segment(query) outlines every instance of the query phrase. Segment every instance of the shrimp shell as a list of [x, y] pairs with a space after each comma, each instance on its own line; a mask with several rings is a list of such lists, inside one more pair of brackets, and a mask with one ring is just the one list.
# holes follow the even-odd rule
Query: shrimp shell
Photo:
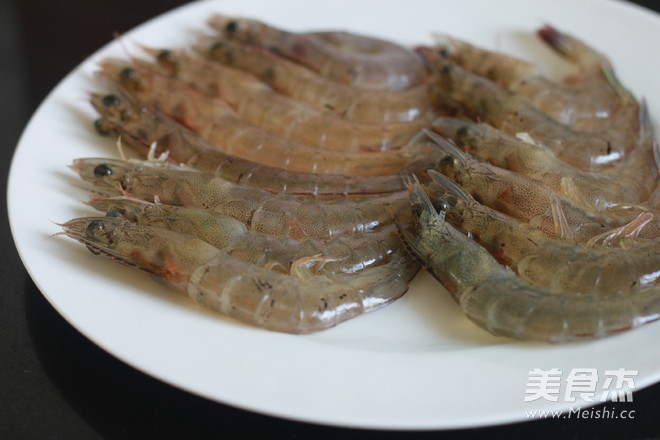
[[581, 132], [561, 123], [531, 105], [527, 99], [520, 95], [511, 92], [486, 79], [439, 58], [429, 50], [421, 49], [432, 60], [438, 72], [438, 90], [441, 97], [457, 103], [466, 110], [470, 117], [490, 124], [510, 135], [526, 133], [552, 151], [557, 157], [573, 166], [586, 171], [595, 171], [615, 164], [636, 147], [639, 130], [637, 107], [633, 117], [629, 114], [615, 115], [609, 125], [615, 128], [598, 132]]
[[439, 148], [438, 154], [446, 154], [446, 158], [439, 161], [438, 170], [462, 187], [481, 203], [523, 221], [528, 222], [542, 231], [550, 237], [585, 243], [594, 236], [610, 231], [627, 220], [615, 219], [598, 212], [586, 211], [565, 197], [552, 191], [540, 181], [485, 163], [478, 162], [460, 151], [448, 142], [432, 132], [427, 132]]
[[294, 239], [315, 238], [327, 238], [337, 235], [369, 231], [391, 223], [396, 219], [404, 223], [408, 214], [405, 193], [399, 192], [390, 195], [356, 200], [345, 199], [326, 201], [315, 198], [286, 195], [274, 195], [265, 191], [231, 183], [210, 175], [194, 171], [175, 169], [171, 167], [155, 166], [143, 161], [126, 161], [102, 158], [98, 159], [76, 159], [71, 167], [84, 180], [94, 185], [94, 190], [105, 195], [129, 194], [133, 197], [150, 201], [156, 198], [164, 204], [182, 206], [194, 206], [227, 214], [247, 224], [255, 231], [278, 236], [286, 236]]
[[[540, 38], [561, 56], [578, 67], [579, 73], [563, 78], [563, 84], [558, 84], [540, 75], [532, 64], [503, 54], [482, 49], [463, 41], [448, 37], [434, 47], [442, 56], [456, 63], [464, 69], [485, 77], [511, 91], [526, 97], [533, 106], [562, 123], [583, 131], [601, 131], [610, 127], [613, 118], [617, 113], [625, 112], [634, 124], [638, 110], [638, 104], [632, 95], [619, 83], [609, 60], [597, 51], [571, 36], [561, 32], [549, 24], [536, 31]], [[619, 113], [617, 119], [624, 120]]]
[[476, 124], [465, 120], [440, 117], [434, 121], [433, 130], [454, 141], [457, 145], [462, 146], [474, 157], [498, 167], [507, 169], [541, 181], [549, 188], [588, 210], [600, 210], [612, 208], [622, 205], [639, 205], [645, 202], [657, 185], [657, 169], [653, 157], [652, 142], [640, 135], [640, 145], [623, 159], [616, 167], [597, 173], [589, 173], [573, 167], [558, 159], [550, 152], [535, 144], [508, 135], [485, 123]]
[[304, 279], [284, 275], [231, 257], [204, 241], [161, 229], [132, 223], [119, 218], [101, 217], [76, 219], [61, 225], [66, 235], [84, 244], [95, 253], [108, 257], [115, 261], [146, 271], [176, 290], [180, 291], [202, 305], [247, 323], [279, 332], [296, 333], [309, 333], [329, 328], [349, 319], [387, 304], [404, 294], [408, 287], [408, 282], [419, 268], [416, 264], [394, 257], [390, 263], [361, 271], [359, 275], [339, 275], [335, 277], [315, 276]]
[[[102, 118], [96, 121], [97, 128], [101, 134], [108, 135], [112, 129], [122, 135], [122, 141], [143, 152], [156, 142], [156, 153], [167, 153], [170, 161], [189, 166], [203, 172], [211, 174], [233, 183], [256, 187], [275, 193], [326, 195], [349, 194], [365, 194], [388, 193], [403, 190], [403, 184], [399, 175], [383, 176], [349, 176], [326, 174], [300, 173], [268, 166], [221, 152], [190, 130], [146, 107], [141, 106], [119, 92], [113, 95], [92, 95], [91, 102]], [[412, 164], [411, 171], [431, 167], [425, 163]]]
[[193, 130], [210, 143], [225, 153], [262, 163], [266, 165], [298, 172], [370, 176], [393, 174], [398, 172], [420, 157], [410, 158], [414, 153], [404, 155], [397, 151], [387, 151], [375, 153], [328, 150], [302, 144], [294, 140], [277, 135], [249, 123], [241, 119], [221, 101], [211, 99], [175, 80], [158, 75], [145, 76], [136, 74], [126, 75], [126, 67], [107, 61], [103, 64], [103, 74], [112, 80], [125, 91], [150, 107], [157, 108]]
[[232, 256], [259, 266], [283, 271], [288, 274], [300, 270], [306, 270], [316, 274], [354, 273], [360, 270], [387, 262], [393, 252], [401, 246], [401, 240], [394, 225], [386, 226], [377, 231], [351, 235], [340, 235], [328, 240], [308, 239], [302, 241], [294, 240], [284, 237], [275, 237], [251, 231], [245, 224], [234, 218], [223, 214], [194, 207], [172, 206], [122, 198], [93, 197], [88, 204], [96, 209], [114, 216], [118, 215], [135, 223], [153, 226], [188, 235], [201, 239]]
[[534, 227], [480, 204], [461, 188], [438, 173], [429, 172], [433, 180], [427, 191], [434, 204], [444, 203], [446, 220], [459, 230], [473, 237], [501, 263], [513, 269], [524, 281], [549, 287], [553, 291], [567, 291], [603, 294], [624, 294], [657, 284], [660, 276], [660, 247], [656, 241], [632, 240], [643, 226], [651, 220], [652, 214], [646, 213], [627, 228], [628, 235], [620, 238], [621, 247], [590, 246], [551, 239]]
[[391, 90], [395, 91], [407, 89], [424, 81], [429, 75], [423, 60], [411, 50], [387, 41], [346, 32], [319, 32], [302, 34], [285, 31], [254, 20], [215, 15], [209, 20], [208, 24], [227, 38], [265, 47], [306, 66], [332, 81], [360, 88], [372, 90]]
[[301, 102], [306, 103], [320, 110], [331, 110], [347, 120], [372, 124], [382, 124], [413, 121], [430, 114], [432, 106], [430, 90], [431, 82], [429, 81], [404, 91], [363, 90], [329, 81], [306, 68], [281, 57], [266, 49], [234, 41], [217, 41], [210, 43], [201, 43], [200, 51], [213, 60], [252, 73], [281, 93]]
[[308, 145], [326, 149], [346, 151], [381, 150], [398, 148], [404, 145], [408, 139], [430, 123], [429, 117], [407, 122], [396, 122], [385, 124], [365, 124], [344, 119], [330, 109], [320, 110], [311, 106], [275, 92], [270, 87], [256, 79], [253, 75], [206, 59], [181, 52], [147, 50], [156, 57], [160, 72], [185, 83], [211, 97], [219, 98], [227, 102], [241, 118], [250, 123], [282, 136], [293, 139]]
[[598, 338], [635, 328], [660, 318], [660, 286], [649, 287], [625, 294], [601, 295], [592, 293], [554, 292], [545, 287], [533, 285], [520, 279], [508, 268], [499, 264], [489, 252], [473, 240], [455, 229], [445, 220], [443, 212], [438, 213], [420, 186], [411, 184], [410, 194], [416, 225], [414, 232], [402, 230], [404, 238], [411, 250], [433, 275], [450, 293], [470, 320], [493, 334], [524, 340], [537, 340], [551, 342], [564, 342], [569, 340]]

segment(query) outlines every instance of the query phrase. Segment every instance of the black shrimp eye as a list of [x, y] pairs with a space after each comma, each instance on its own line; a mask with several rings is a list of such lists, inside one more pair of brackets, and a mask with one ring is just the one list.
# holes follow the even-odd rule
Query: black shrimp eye
[[162, 50], [156, 55], [156, 59], [159, 64], [167, 69], [171, 75], [176, 75], [178, 70], [178, 65], [176, 60], [171, 51], [167, 50]]
[[438, 52], [439, 55], [444, 58], [448, 58], [450, 54], [450, 51], [446, 48], [441, 48]]
[[86, 235], [89, 237], [93, 237], [97, 235], [97, 232], [105, 230], [104, 229], [104, 225], [102, 222], [98, 221], [93, 221], [91, 222], [90, 222], [86, 229]]
[[99, 164], [93, 169], [94, 176], [98, 178], [114, 174], [113, 173], [112, 168], [105, 164]]
[[235, 32], [239, 29], [239, 23], [236, 21], [230, 21], [230, 22], [226, 24], [225, 29], [226, 32], [230, 34], [234, 33]]
[[95, 128], [98, 133], [103, 136], [107, 136], [111, 134], [114, 128], [112, 124], [108, 121], [102, 118], [98, 118], [94, 123]]
[[103, 105], [107, 107], [114, 106], [120, 106], [121, 104], [121, 100], [115, 95], [109, 94], [111, 95], [106, 95], [102, 100]]
[[447, 202], [443, 200], [440, 200], [435, 203], [436, 207], [439, 211], [446, 212], [449, 208], [449, 206]]
[[119, 75], [121, 79], [134, 79], [136, 75], [135, 69], [128, 67], [122, 70]]

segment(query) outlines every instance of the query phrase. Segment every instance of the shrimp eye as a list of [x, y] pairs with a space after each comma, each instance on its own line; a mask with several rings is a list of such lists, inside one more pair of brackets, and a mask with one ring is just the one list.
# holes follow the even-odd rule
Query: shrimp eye
[[225, 31], [229, 34], [231, 34], [235, 32], [239, 29], [239, 23], [236, 21], [231, 21], [225, 25]]
[[447, 48], [443, 48], [438, 51], [438, 53], [439, 55], [444, 58], [448, 58], [450, 54], [449, 50]]
[[156, 59], [159, 64], [167, 69], [171, 75], [176, 75], [178, 68], [177, 63], [171, 51], [167, 50], [162, 50], [156, 55]]
[[115, 95], [109, 94], [111, 95], [106, 95], [102, 100], [103, 105], [107, 107], [114, 106], [120, 106], [121, 104], [121, 100]]
[[101, 177], [108, 176], [113, 174], [112, 168], [105, 164], [99, 164], [93, 169], [94, 176], [99, 178]]
[[108, 121], [102, 118], [98, 118], [94, 123], [95, 128], [98, 133], [103, 136], [107, 136], [111, 134], [113, 130], [113, 125]]
[[102, 232], [104, 229], [104, 225], [102, 222], [98, 221], [93, 221], [91, 222], [90, 222], [86, 229], [86, 233], [87, 237], [94, 237], [96, 236], [98, 232]]
[[134, 69], [129, 67], [127, 67], [122, 70], [119, 75], [121, 79], [133, 79], [136, 77], [136, 73]]
[[105, 216], [108, 217], [123, 218], [123, 217], [122, 213], [118, 210], [108, 210]]

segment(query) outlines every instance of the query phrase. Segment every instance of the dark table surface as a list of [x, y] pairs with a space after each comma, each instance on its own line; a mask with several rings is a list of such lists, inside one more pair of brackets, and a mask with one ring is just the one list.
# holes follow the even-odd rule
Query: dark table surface
[[[216, 437], [221, 438], [323, 438], [340, 435], [344, 438], [436, 438], [445, 436], [463, 438], [500, 436], [546, 438], [660, 438], [660, 384], [635, 392], [634, 402], [626, 402], [626, 409], [635, 410], [635, 420], [540, 420], [503, 426], [456, 431], [403, 433], [344, 429], [293, 422], [244, 411], [203, 399], [165, 384], [130, 367], [99, 348], [71, 327], [47, 302], [28, 276], [16, 252], [9, 230], [7, 215], [3, 213], [1, 220], [0, 280], [3, 284], [0, 299], [0, 439], [180, 438], [184, 436], [194, 438]], [[18, 138], [30, 115], [55, 84], [85, 58], [111, 39], [112, 32], [125, 32], [136, 25], [185, 2], [177, 0], [74, 0], [68, 1], [0, 0], [0, 113], [1, 172], [5, 181]], [[660, 11], [660, 1], [635, 1], [655, 11]], [[4, 190], [2, 204], [6, 206]]]

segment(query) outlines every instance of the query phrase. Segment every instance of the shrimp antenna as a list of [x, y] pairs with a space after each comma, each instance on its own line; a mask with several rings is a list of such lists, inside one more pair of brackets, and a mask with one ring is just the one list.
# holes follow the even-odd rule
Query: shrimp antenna
[[119, 44], [126, 56], [132, 60], [135, 59], [128, 47], [125, 43], [125, 40], [121, 34], [117, 32], [113, 32], [113, 37]]

